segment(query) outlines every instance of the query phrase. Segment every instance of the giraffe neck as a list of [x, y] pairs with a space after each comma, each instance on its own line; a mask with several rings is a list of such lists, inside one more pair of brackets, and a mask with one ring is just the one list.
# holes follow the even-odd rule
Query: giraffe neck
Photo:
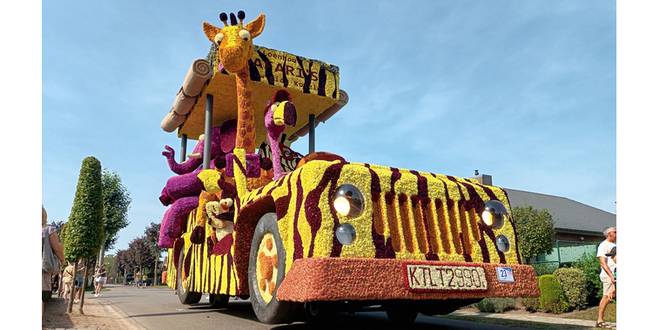
[[252, 92], [248, 85], [250, 80], [247, 65], [244, 69], [236, 73], [237, 101], [238, 111], [237, 122], [236, 147], [244, 149], [248, 153], [253, 153], [255, 149], [256, 132], [255, 128], [254, 115], [252, 109], [252, 100], [251, 96]]

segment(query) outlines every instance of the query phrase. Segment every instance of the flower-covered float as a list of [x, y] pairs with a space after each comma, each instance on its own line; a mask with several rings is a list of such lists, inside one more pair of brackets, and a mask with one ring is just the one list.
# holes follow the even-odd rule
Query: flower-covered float
[[[443, 314], [486, 297], [527, 297], [539, 295], [533, 268], [521, 264], [508, 197], [503, 189], [463, 178], [348, 161], [332, 153], [314, 151], [314, 131], [318, 122], [327, 120], [347, 103], [348, 95], [339, 88], [339, 68], [326, 63], [254, 45], [252, 41], [262, 33], [266, 22], [263, 14], [246, 24], [244, 11], [233, 14], [220, 13], [221, 28], [205, 22], [202, 29], [212, 45], [207, 58], [194, 61], [161, 127], [168, 132], [176, 130], [182, 141], [179, 163], [175, 159], [175, 150], [167, 145], [163, 154], [175, 175], [164, 186], [159, 200], [168, 207], [163, 216], [159, 245], [168, 249], [168, 284], [185, 304], [197, 303], [205, 292], [214, 306], [227, 306], [230, 295], [250, 300], [258, 320], [268, 323], [289, 322], [301, 314], [314, 319], [339, 308], [381, 307], [393, 321], [412, 322], [418, 313]], [[291, 142], [308, 134], [311, 153], [304, 156], [289, 149]], [[187, 138], [199, 141], [186, 159]]]

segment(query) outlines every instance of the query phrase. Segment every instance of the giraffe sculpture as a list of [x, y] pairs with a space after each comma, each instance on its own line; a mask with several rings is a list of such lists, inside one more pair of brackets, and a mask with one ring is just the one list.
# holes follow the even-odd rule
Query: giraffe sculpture
[[[265, 25], [265, 15], [261, 14], [254, 20], [244, 25], [243, 21], [246, 15], [243, 11], [239, 11], [236, 16], [232, 13], [228, 17], [227, 13], [222, 13], [218, 16], [225, 26], [220, 28], [206, 22], [203, 23], [203, 30], [210, 41], [217, 45], [220, 62], [225, 70], [231, 74], [235, 75], [236, 82], [238, 111], [237, 118], [237, 130], [234, 154], [244, 166], [247, 162], [250, 169], [254, 159], [258, 164], [258, 156], [254, 154], [256, 139], [256, 128], [254, 120], [254, 112], [252, 106], [252, 92], [249, 87], [250, 79], [249, 75], [248, 62], [252, 54], [253, 39], [261, 34]], [[238, 174], [237, 179], [237, 188], [241, 191], [246, 191], [245, 176]]]

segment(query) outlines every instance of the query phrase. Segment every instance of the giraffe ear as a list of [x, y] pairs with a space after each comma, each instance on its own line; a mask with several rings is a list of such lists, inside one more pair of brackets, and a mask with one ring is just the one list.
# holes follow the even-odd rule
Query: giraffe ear
[[203, 30], [208, 39], [213, 43], [215, 43], [215, 37], [221, 30], [221, 29], [209, 23], [205, 22], [203, 22]]
[[246, 25], [245, 27], [250, 33], [251, 38], [253, 39], [260, 35], [262, 32], [264, 28], [265, 24], [265, 16], [262, 12], [257, 18]]

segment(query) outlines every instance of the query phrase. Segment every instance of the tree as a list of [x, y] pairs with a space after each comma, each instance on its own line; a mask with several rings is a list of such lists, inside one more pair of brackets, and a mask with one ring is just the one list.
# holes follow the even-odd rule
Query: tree
[[520, 252], [523, 258], [527, 259], [552, 252], [554, 240], [554, 228], [552, 216], [547, 209], [539, 210], [535, 209], [530, 206], [524, 207], [513, 207], [513, 218], [515, 222]]
[[111, 249], [116, 242], [118, 232], [128, 225], [127, 213], [131, 202], [130, 194], [122, 184], [121, 179], [117, 173], [106, 170], [104, 170], [102, 174], [103, 196], [104, 220], [104, 245], [99, 256], [99, 262], [103, 257], [104, 251]]
[[154, 259], [152, 250], [145, 236], [141, 236], [132, 240], [129, 245], [128, 252], [128, 263], [132, 270], [137, 269], [144, 273], [143, 269], [147, 270], [151, 268], [150, 265], [153, 265]]
[[158, 276], [157, 272], [158, 266], [158, 262], [160, 258], [161, 252], [164, 250], [158, 246], [158, 242], [160, 230], [160, 224], [152, 222], [145, 230], [145, 237], [147, 242], [149, 246], [154, 260], [154, 264], [153, 285], [156, 285]]
[[[99, 250], [102, 243], [103, 231], [103, 214], [101, 168], [100, 162], [95, 157], [86, 157], [82, 162], [75, 195], [70, 215], [66, 227], [64, 246], [65, 259], [69, 261], [80, 262], [84, 262], [94, 257]], [[80, 304], [80, 313], [83, 314], [84, 294], [84, 288], [86, 284], [87, 271], [89, 267], [86, 267], [83, 278], [83, 293]], [[67, 311], [71, 312], [73, 298], [72, 294]]]

